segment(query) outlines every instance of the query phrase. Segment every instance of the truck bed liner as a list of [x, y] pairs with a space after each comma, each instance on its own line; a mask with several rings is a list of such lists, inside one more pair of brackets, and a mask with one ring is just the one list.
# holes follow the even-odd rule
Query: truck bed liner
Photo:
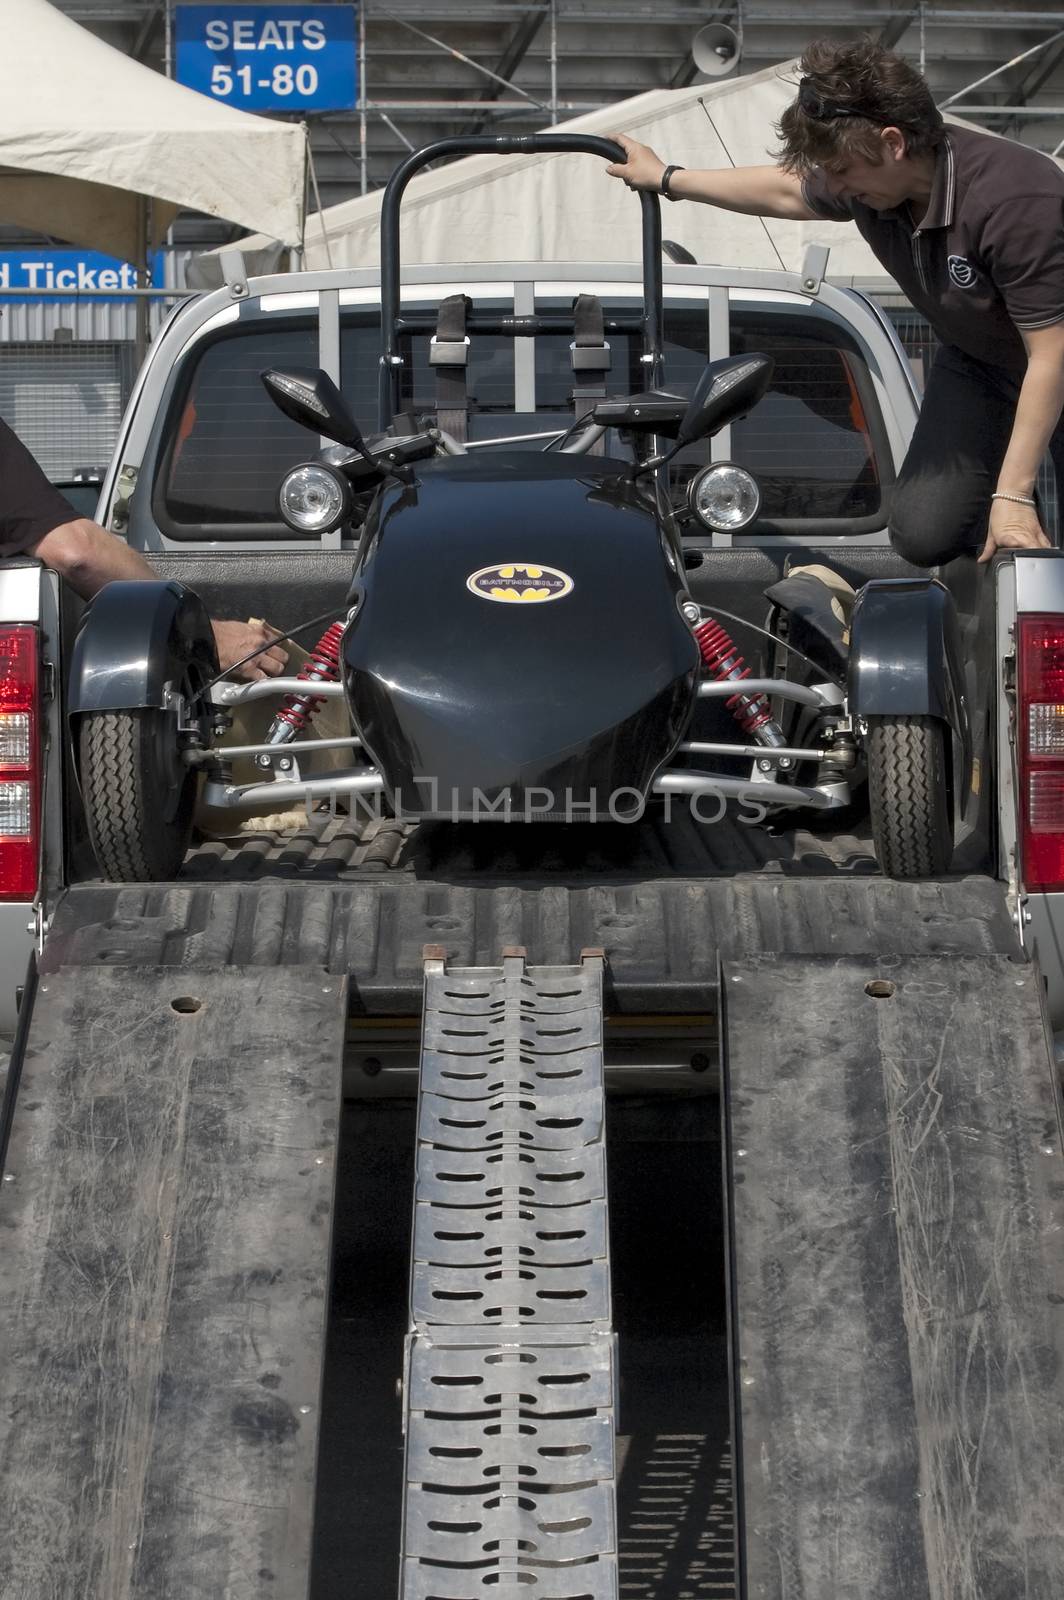
[[422, 948], [427, 944], [443, 945], [450, 960], [463, 965], [490, 965], [504, 946], [522, 945], [536, 964], [564, 964], [581, 948], [602, 947], [608, 954], [608, 1012], [703, 1012], [714, 1006], [718, 959], [773, 951], [790, 955], [1019, 954], [1002, 884], [979, 876], [906, 884], [839, 870], [802, 877], [779, 870], [700, 876], [660, 872], [597, 874], [591, 869], [524, 872], [495, 859], [494, 870], [457, 873], [357, 871], [346, 881], [295, 872], [286, 877], [264, 874], [245, 883], [185, 881], [160, 887], [81, 885], [66, 892], [57, 909], [42, 959], [43, 972], [69, 965], [251, 967], [311, 965], [348, 976], [354, 1013], [415, 1015], [420, 1009]]
[[401, 823], [393, 819], [317, 818], [296, 831], [250, 830], [231, 839], [203, 839], [189, 855], [181, 874], [182, 881], [239, 882], [271, 875], [289, 879], [342, 881], [365, 872], [391, 871], [446, 877], [499, 877], [518, 872], [541, 875], [545, 879], [573, 873], [582, 879], [691, 876], [725, 876], [754, 871], [794, 874], [876, 875], [873, 846], [867, 833], [825, 827], [819, 832], [788, 826], [776, 830], [743, 824], [730, 815], [717, 824], [699, 825], [683, 807], [675, 807], [670, 822], [653, 810], [638, 824], [565, 825], [481, 822], [477, 824]]

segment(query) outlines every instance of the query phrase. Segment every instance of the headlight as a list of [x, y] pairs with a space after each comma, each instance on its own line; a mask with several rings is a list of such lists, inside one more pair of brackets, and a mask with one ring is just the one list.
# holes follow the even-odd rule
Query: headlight
[[347, 480], [330, 468], [315, 463], [294, 467], [281, 482], [278, 503], [281, 517], [288, 526], [297, 532], [314, 534], [333, 530], [349, 515], [351, 498]]
[[730, 532], [740, 530], [752, 522], [760, 509], [760, 493], [754, 478], [741, 467], [728, 463], [718, 463], [703, 469], [691, 480], [688, 491], [688, 501], [690, 508], [703, 524], [712, 530]]

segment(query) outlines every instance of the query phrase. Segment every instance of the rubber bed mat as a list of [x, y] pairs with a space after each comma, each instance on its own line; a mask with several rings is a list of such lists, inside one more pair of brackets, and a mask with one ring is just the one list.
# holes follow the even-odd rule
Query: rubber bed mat
[[348, 975], [354, 1013], [416, 1015], [420, 1010], [422, 948], [442, 944], [450, 962], [492, 966], [505, 946], [524, 946], [535, 964], [566, 964], [586, 948], [606, 949], [608, 1012], [703, 1012], [714, 1007], [718, 960], [774, 952], [794, 955], [1019, 954], [1002, 884], [984, 876], [953, 877], [926, 883], [897, 883], [879, 876], [869, 839], [825, 818], [821, 830], [747, 826], [730, 817], [716, 825], [700, 825], [685, 808], [674, 808], [671, 822], [651, 812], [638, 824], [409, 824], [390, 819], [320, 816], [293, 833], [264, 832], [198, 843], [174, 884], [141, 887], [83, 883], [67, 891], [56, 910], [42, 959], [42, 971], [76, 965], [253, 966], [315, 965]]

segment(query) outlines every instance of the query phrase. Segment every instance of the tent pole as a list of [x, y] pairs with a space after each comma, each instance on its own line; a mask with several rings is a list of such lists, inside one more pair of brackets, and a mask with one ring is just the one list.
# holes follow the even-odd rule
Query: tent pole
[[369, 0], [364, 0], [358, 12], [358, 25], [359, 29], [358, 50], [359, 59], [358, 70], [359, 141], [360, 153], [360, 189], [363, 196], [368, 191], [368, 127], [366, 89], [367, 53], [367, 39], [366, 34]]
[[550, 112], [552, 126], [558, 123], [558, 48], [557, 25], [557, 7], [556, 0], [550, 0]]
[[308, 157], [310, 178], [317, 207], [317, 213], [321, 231], [321, 238], [327, 266], [330, 271], [333, 267], [329, 237], [320, 195], [312, 149], [308, 137]]
[[[148, 288], [149, 218], [149, 203], [146, 196], [140, 195], [137, 202], [137, 229], [136, 264], [138, 289]], [[138, 372], [144, 362], [148, 347], [150, 296], [140, 293], [136, 298], [135, 311], [135, 361]]]

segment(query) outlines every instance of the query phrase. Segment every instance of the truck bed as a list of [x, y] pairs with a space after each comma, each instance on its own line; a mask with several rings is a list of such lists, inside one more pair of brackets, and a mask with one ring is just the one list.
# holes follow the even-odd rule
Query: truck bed
[[179, 882], [241, 882], [272, 877], [298, 881], [352, 881], [363, 875], [388, 872], [416, 878], [499, 879], [518, 873], [547, 882], [562, 878], [618, 881], [648, 878], [719, 878], [759, 872], [792, 876], [878, 876], [872, 844], [865, 828], [777, 829], [745, 826], [730, 816], [713, 826], [702, 826], [678, 809], [669, 823], [650, 813], [641, 824], [554, 825], [413, 823], [321, 816], [292, 831], [247, 826], [238, 836], [223, 840], [200, 836], [180, 875]]
[[846, 832], [767, 831], [734, 823], [702, 828], [674, 815], [673, 823], [578, 827], [374, 823], [325, 818], [294, 834], [254, 833], [238, 843], [202, 842], [173, 884], [128, 887], [84, 881], [67, 891], [59, 905], [43, 952], [42, 971], [69, 965], [259, 966], [308, 964], [351, 977], [352, 1013], [416, 1015], [420, 1004], [422, 949], [438, 943], [460, 964], [484, 964], [503, 946], [524, 945], [543, 962], [565, 962], [575, 948], [603, 947], [609, 956], [609, 1010], [630, 1013], [705, 1013], [720, 960], [771, 951], [802, 956], [1020, 954], [1003, 884], [984, 876], [958, 876], [926, 883], [892, 882], [877, 875], [868, 840]]

